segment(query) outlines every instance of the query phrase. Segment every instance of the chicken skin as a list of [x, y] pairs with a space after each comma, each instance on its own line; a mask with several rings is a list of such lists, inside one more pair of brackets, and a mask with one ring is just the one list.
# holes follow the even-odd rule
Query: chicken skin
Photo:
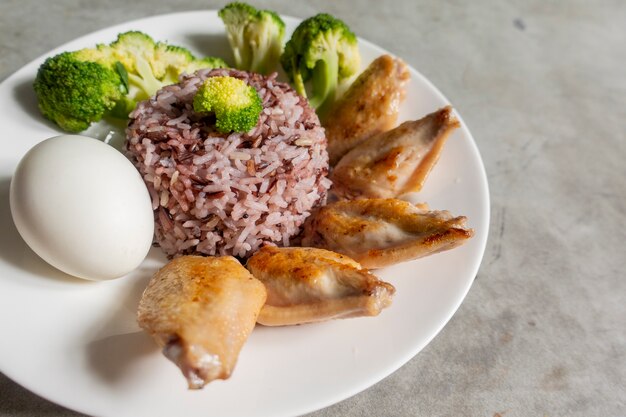
[[410, 74], [406, 65], [402, 60], [384, 54], [372, 62], [368, 67], [353, 83], [332, 110], [323, 123], [328, 141], [328, 150], [331, 166], [335, 165], [341, 158], [345, 154], [359, 143], [372, 136], [386, 131], [394, 127], [397, 121], [400, 105], [405, 96], [405, 86], [410, 78]]
[[379, 268], [429, 255], [451, 249], [462, 244], [473, 235], [473, 230], [465, 227], [466, 217], [453, 217], [446, 211], [429, 211], [427, 204], [414, 205], [408, 202], [394, 199], [362, 199], [336, 202], [321, 208], [307, 219], [304, 228], [302, 245], [323, 248], [350, 256], [366, 268]]
[[261, 324], [269, 326], [280, 326], [322, 321], [328, 319], [378, 315], [384, 308], [390, 305], [395, 289], [391, 284], [382, 281], [349, 257], [325, 250], [312, 248], [281, 248], [266, 246], [249, 259], [246, 266], [253, 275], [265, 284], [268, 296], [267, 301], [257, 320]]
[[341, 198], [393, 198], [409, 192], [415, 192], [421, 189], [429, 173], [438, 160], [439, 156], [448, 137], [461, 124], [453, 117], [451, 107], [447, 106], [416, 121], [405, 122], [396, 128], [368, 139], [346, 154], [336, 166], [331, 176], [334, 194]]
[[164, 355], [178, 366], [186, 378], [190, 389], [198, 389], [214, 379], [227, 379], [233, 370], [242, 347], [255, 325], [257, 316], [266, 299], [266, 291], [264, 285], [256, 279], [234, 258], [229, 256], [219, 257], [183, 256], [173, 260], [154, 275], [144, 292], [138, 308], [138, 321], [140, 326], [154, 338], [158, 345], [162, 347]]

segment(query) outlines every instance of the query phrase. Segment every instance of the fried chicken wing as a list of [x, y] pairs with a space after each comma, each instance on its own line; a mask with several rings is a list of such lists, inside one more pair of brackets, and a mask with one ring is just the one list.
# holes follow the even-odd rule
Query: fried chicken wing
[[362, 74], [356, 79], [329, 114], [323, 123], [328, 141], [328, 149], [331, 166], [335, 165], [343, 155], [359, 143], [373, 135], [386, 131], [394, 127], [396, 123], [400, 105], [405, 96], [405, 86], [410, 77], [407, 66], [402, 60], [387, 55], [383, 55], [374, 60]]
[[382, 281], [349, 257], [325, 250], [312, 248], [279, 248], [266, 246], [249, 259], [246, 266], [254, 276], [265, 284], [268, 295], [267, 301], [258, 318], [259, 323], [270, 326], [279, 326], [321, 321], [336, 318], [378, 315], [382, 309], [390, 305], [395, 289], [391, 284]]
[[173, 260], [156, 273], [145, 290], [139, 305], [138, 314], [139, 325], [152, 336], [163, 349], [164, 355], [178, 366], [186, 378], [190, 389], [198, 389], [214, 379], [227, 379], [235, 366], [240, 350], [255, 325], [257, 316], [266, 298], [265, 286], [256, 279], [234, 258], [229, 256], [221, 257], [184, 256]]
[[333, 191], [339, 198], [393, 198], [409, 192], [419, 191], [432, 168], [436, 163], [450, 133], [461, 125], [453, 116], [451, 107], [447, 106], [416, 121], [406, 122], [394, 129], [369, 138], [347, 153], [336, 166], [331, 176], [333, 183]]
[[414, 205], [408, 202], [394, 199], [361, 199], [332, 203], [320, 209], [306, 220], [302, 245], [323, 248], [350, 256], [366, 268], [378, 268], [448, 250], [460, 245], [473, 235], [473, 230], [466, 227], [466, 217], [453, 217], [446, 211], [429, 211], [427, 204]]

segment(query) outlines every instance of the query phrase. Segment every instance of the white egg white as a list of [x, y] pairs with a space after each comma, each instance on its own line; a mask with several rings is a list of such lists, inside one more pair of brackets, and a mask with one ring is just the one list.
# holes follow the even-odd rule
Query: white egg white
[[152, 242], [154, 225], [150, 196], [140, 175], [130, 161], [112, 147], [98, 140], [78, 135], [63, 135], [44, 140], [28, 151], [19, 164], [12, 179], [10, 193], [11, 212], [18, 231], [31, 249], [51, 265], [70, 275], [90, 280], [106, 280], [121, 277], [139, 266], [147, 254]]

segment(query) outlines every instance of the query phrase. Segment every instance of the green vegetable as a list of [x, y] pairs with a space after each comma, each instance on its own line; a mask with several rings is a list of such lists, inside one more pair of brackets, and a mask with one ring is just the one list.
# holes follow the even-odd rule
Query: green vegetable
[[224, 133], [233, 132], [247, 132], [254, 128], [258, 122], [260, 114], [263, 108], [261, 100], [255, 88], [237, 78], [226, 76], [209, 77], [199, 89], [193, 99], [194, 111], [201, 113], [214, 113], [216, 118], [216, 126], [219, 131]]
[[297, 92], [307, 98], [305, 83], [310, 80], [311, 86], [310, 104], [317, 109], [327, 110], [335, 100], [336, 91], [339, 83], [357, 73], [360, 68], [360, 55], [356, 36], [350, 30], [344, 22], [328, 14], [322, 13], [305, 20], [297, 27], [287, 44], [281, 58], [281, 63], [289, 78]]
[[227, 68], [228, 66], [224, 60], [220, 58], [216, 57], [206, 57], [201, 59], [196, 59], [190, 63], [185, 67], [185, 72], [192, 73], [200, 69], [211, 68]]
[[108, 116], [125, 119], [135, 107], [138, 101], [147, 99], [163, 86], [174, 83], [183, 72], [190, 73], [202, 68], [226, 67], [225, 62], [218, 58], [196, 58], [187, 49], [158, 42], [142, 32], [131, 31], [120, 34], [114, 42], [109, 45], [100, 44], [95, 47], [72, 52], [65, 52], [47, 59], [39, 69], [34, 84], [40, 110], [45, 117], [55, 122], [64, 130], [71, 132], [79, 132], [88, 128], [90, 124]]
[[78, 60], [74, 53], [67, 52], [47, 59], [39, 69], [34, 85], [40, 110], [43, 115], [57, 124], [65, 131], [74, 132], [79, 132], [88, 128], [91, 122], [99, 120], [116, 106], [117, 102], [124, 96], [122, 80], [117, 72], [110, 68], [94, 62]]
[[279, 15], [271, 11], [265, 10], [258, 10], [248, 4], [239, 2], [234, 2], [227, 5], [218, 12], [219, 16], [225, 24], [228, 38], [234, 55], [236, 68], [243, 70], [266, 74], [274, 70], [282, 51], [282, 43], [285, 32], [285, 25]]
[[159, 80], [164, 78], [170, 65], [170, 60], [161, 63], [156, 55], [157, 49], [157, 45], [152, 38], [141, 32], [133, 31], [119, 34], [117, 40], [110, 44], [112, 57], [123, 65], [128, 74], [129, 86], [128, 98], [135, 102], [147, 99], [166, 84]]

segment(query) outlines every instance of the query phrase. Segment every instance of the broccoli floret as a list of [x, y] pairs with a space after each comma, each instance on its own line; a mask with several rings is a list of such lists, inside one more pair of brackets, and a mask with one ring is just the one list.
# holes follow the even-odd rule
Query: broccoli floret
[[[127, 73], [129, 84], [128, 100], [136, 102], [147, 99], [165, 85], [159, 80], [151, 62], [155, 60], [156, 50], [157, 45], [153, 39], [145, 33], [134, 31], [130, 31], [118, 35], [117, 40], [110, 44], [112, 55], [122, 64]], [[165, 68], [161, 73], [165, 74]]]
[[236, 67], [243, 70], [266, 74], [272, 71], [278, 61], [282, 51], [282, 43], [285, 32], [285, 25], [279, 15], [271, 11], [265, 10], [258, 10], [245, 3], [235, 2], [227, 5], [218, 12], [219, 16], [225, 24], [229, 42], [233, 51]]
[[184, 69], [180, 72], [190, 74], [200, 69], [204, 69], [211, 68], [209, 69], [218, 68], [227, 68], [228, 66], [224, 60], [220, 58], [214, 57], [205, 57], [207, 58], [196, 59], [183, 68]]
[[227, 76], [209, 77], [198, 90], [193, 101], [194, 111], [200, 113], [214, 113], [216, 118], [216, 127], [221, 133], [236, 132], [247, 132], [257, 125], [262, 108], [262, 103], [256, 89], [242, 80]]
[[76, 53], [66, 52], [47, 59], [39, 69], [34, 84], [34, 89], [37, 95], [39, 108], [43, 115], [57, 124], [63, 129], [69, 132], [79, 132], [86, 129], [93, 122], [99, 121], [102, 117], [114, 108], [116, 104], [123, 96], [123, 85], [119, 74], [113, 69], [98, 63], [78, 60]]
[[105, 66], [108, 68], [113, 68], [116, 63], [119, 60], [114, 56], [113, 51], [109, 45], [102, 44], [98, 44], [95, 48], [86, 48], [73, 52], [75, 58], [80, 61], [85, 61], [96, 62]]
[[129, 73], [136, 73], [137, 70], [136, 66], [137, 58], [141, 57], [148, 62], [154, 55], [156, 43], [150, 36], [142, 32], [136, 31], [130, 31], [118, 34], [117, 39], [110, 44], [110, 49], [115, 60], [121, 62]]
[[309, 99], [311, 105], [317, 109], [327, 109], [334, 101], [337, 88], [340, 82], [355, 74], [360, 69], [360, 55], [356, 36], [350, 30], [344, 22], [330, 15], [322, 13], [305, 20], [297, 27], [287, 44], [281, 58], [281, 63], [294, 87], [299, 94], [307, 97], [305, 83], [311, 80], [311, 95]]
[[160, 42], [156, 44], [153, 56], [150, 62], [155, 75], [159, 79], [163, 79], [174, 74], [176, 81], [181, 70], [195, 60], [195, 58], [189, 50], [183, 47], [171, 45]]
[[185, 69], [189, 65], [196, 60], [192, 53], [187, 48], [167, 44], [159, 42], [156, 45], [153, 56], [150, 63], [156, 78], [160, 80], [165, 84], [171, 84], [177, 82], [179, 76]]
[[85, 130], [92, 122], [96, 122], [106, 116], [110, 116], [125, 119], [135, 107], [138, 101], [148, 98], [163, 86], [177, 82], [179, 75], [184, 72], [193, 72], [198, 69], [227, 66], [221, 59], [211, 57], [198, 59], [185, 48], [155, 42], [152, 38], [141, 32], [132, 31], [120, 34], [115, 42], [108, 45], [100, 44], [93, 48], [87, 48], [72, 52], [65, 52], [49, 59], [40, 67], [34, 85], [42, 114], [56, 123], [64, 130], [74, 132]]
[[132, 31], [118, 35], [118, 39], [111, 44], [115, 57], [122, 63], [128, 74], [129, 88], [126, 107], [131, 109], [135, 107], [136, 102], [147, 99], [164, 86], [177, 82], [179, 76], [184, 72], [189, 73], [204, 68], [213, 68], [219, 66], [226, 66], [222, 59], [210, 57], [198, 60], [188, 49], [159, 42], [155, 42], [151, 37], [141, 32]]

